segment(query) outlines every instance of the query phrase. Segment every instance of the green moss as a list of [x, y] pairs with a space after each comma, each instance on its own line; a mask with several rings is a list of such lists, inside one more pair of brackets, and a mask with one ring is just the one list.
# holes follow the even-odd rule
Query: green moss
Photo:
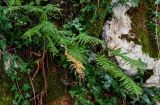
[[88, 25], [88, 29], [87, 29], [89, 34], [93, 35], [94, 36], [99, 37], [100, 34], [102, 29], [103, 29], [105, 18], [105, 16], [107, 13], [105, 8], [100, 8], [100, 6], [97, 10], [97, 13], [93, 15], [95, 15], [96, 16], [94, 20], [93, 19], [93, 23], [92, 21], [89, 27]]
[[1, 81], [0, 88], [0, 105], [11, 105], [12, 101], [12, 99], [11, 95], [9, 91], [9, 83], [4, 80], [4, 78], [2, 79], [1, 77], [0, 83]]
[[[63, 72], [61, 72], [62, 74], [59, 74], [61, 73], [49, 71], [46, 76], [47, 78], [47, 88], [48, 86], [47, 91], [47, 96], [44, 100], [44, 101], [46, 104], [52, 102], [50, 101], [56, 100], [60, 98], [65, 95], [66, 95], [67, 91], [67, 90], [63, 84], [62, 85], [61, 79], [61, 75], [62, 77]], [[37, 76], [34, 83], [35, 89], [35, 90], [39, 92], [44, 89], [43, 75], [37, 75]]]
[[0, 69], [1, 67], [0, 74], [0, 105], [11, 105], [12, 101], [12, 97], [10, 93], [11, 93], [10, 90], [10, 81], [8, 81], [8, 80], [5, 76], [5, 74], [1, 71], [5, 70], [2, 68], [4, 67], [2, 62], [0, 59]]
[[61, 76], [59, 76], [63, 74], [61, 71], [61, 74], [60, 74], [56, 72], [52, 72], [48, 74], [48, 89], [47, 94], [48, 92], [47, 96], [48, 94], [47, 99], [47, 101], [50, 101], [54, 99], [57, 99], [65, 95], [67, 91], [66, 89], [60, 80], [61, 80]]
[[103, 28], [106, 15], [109, 13], [107, 13], [107, 9], [109, 5], [109, 3], [108, 5], [106, 0], [106, 2], [102, 1], [99, 1], [99, 6], [97, 2], [98, 1], [93, 1], [95, 2], [88, 3], [87, 6], [88, 8], [91, 7], [89, 8], [93, 7], [91, 8], [93, 9], [84, 11], [83, 17], [82, 18], [84, 19], [85, 25], [87, 22], [88, 26], [87, 24], [87, 30], [88, 34], [96, 37], [100, 37], [99, 36]]
[[[51, 68], [46, 74], [47, 84], [47, 95], [48, 96], [44, 97], [43, 103], [44, 101], [44, 104], [49, 105], [49, 103], [54, 101], [59, 100], [59, 99], [67, 94], [67, 88], [65, 86], [61, 81], [65, 73], [64, 71], [59, 69], [60, 68], [56, 68], [56, 71], [52, 71], [53, 69], [55, 70], [55, 68]], [[43, 76], [44, 75], [41, 74], [37, 75], [34, 82], [35, 89], [38, 93], [39, 92], [44, 89], [44, 83]]]
[[11, 105], [12, 99], [11, 101], [11, 97], [3, 94], [0, 98], [0, 105]]
[[132, 23], [132, 28], [131, 33], [133, 33], [137, 36], [136, 37], [134, 40], [136, 43], [142, 45], [143, 52], [150, 54], [148, 55], [155, 58], [158, 56], [158, 51], [157, 46], [155, 42], [156, 42], [154, 38], [154, 36], [152, 36], [150, 31], [148, 30], [147, 25], [147, 20], [149, 20], [149, 14], [147, 13], [151, 12], [150, 10], [154, 8], [154, 4], [153, 0], [141, 0], [141, 1], [138, 7], [135, 8], [128, 11], [129, 16], [131, 17]]

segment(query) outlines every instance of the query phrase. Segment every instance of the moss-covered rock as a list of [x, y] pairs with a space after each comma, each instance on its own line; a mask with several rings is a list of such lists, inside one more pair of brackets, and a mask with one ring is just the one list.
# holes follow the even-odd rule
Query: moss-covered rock
[[93, 36], [98, 37], [99, 37], [100, 34], [103, 28], [106, 16], [108, 14], [107, 12], [107, 8], [111, 5], [106, 1], [105, 3], [103, 0], [98, 2], [97, 0], [94, 1], [87, 4], [83, 14], [84, 22], [86, 22], [88, 24], [86, 28], [87, 28], [88, 35], [89, 34]]
[[140, 2], [138, 7], [134, 8], [129, 10], [128, 13], [131, 19], [132, 23], [132, 28], [131, 33], [133, 33], [137, 36], [135, 36], [135, 40], [134, 41], [138, 44], [142, 45], [143, 52], [147, 53], [152, 57], [156, 58], [158, 55], [158, 51], [156, 43], [156, 41], [149, 30], [148, 30], [147, 26], [147, 22], [150, 18], [148, 13], [149, 13], [151, 9], [154, 10], [154, 0], [141, 0], [141, 2]]

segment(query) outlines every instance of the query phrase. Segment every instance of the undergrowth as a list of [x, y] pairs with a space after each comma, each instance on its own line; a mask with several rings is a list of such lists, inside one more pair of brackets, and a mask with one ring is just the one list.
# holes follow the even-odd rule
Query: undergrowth
[[[42, 0], [35, 0], [37, 1], [30, 0], [26, 1], [20, 0], [14, 0], [4, 1], [6, 0], [0, 2], [0, 36], [1, 60], [3, 60], [4, 70], [5, 74], [12, 82], [10, 91], [13, 93], [12, 105], [27, 105], [31, 104], [42, 105], [38, 103], [43, 103], [43, 99], [47, 94], [46, 65], [46, 57], [48, 56], [53, 59], [57, 58], [56, 63], [57, 63], [63, 67], [63, 69], [71, 71], [71, 75], [75, 73], [74, 81], [78, 81], [78, 84], [74, 84], [70, 92], [70, 93], [75, 105], [83, 104], [84, 105], [115, 105], [119, 103], [129, 103], [127, 96], [134, 96], [128, 99], [134, 100], [130, 103], [137, 105], [135, 103], [142, 99], [142, 103], [154, 103], [145, 92], [150, 90], [144, 90], [139, 82], [138, 85], [132, 78], [128, 76], [121, 70], [113, 59], [108, 56], [108, 48], [105, 49], [106, 43], [100, 37], [100, 32], [93, 32], [95, 27], [90, 27], [91, 25], [99, 20], [103, 20], [101, 26], [106, 18], [111, 18], [112, 8], [110, 1], [100, 0], [95, 1], [87, 0], [82, 0], [78, 1], [74, 0], [70, 2], [64, 1], [54, 5], [54, 1]], [[112, 55], [121, 57], [129, 64], [138, 69], [143, 74], [144, 70], [144, 66], [141, 61], [133, 60], [120, 53], [120, 51], [112, 52]], [[41, 67], [44, 80], [43, 83], [42, 91], [37, 94], [33, 82], [37, 72]], [[71, 14], [67, 15], [68, 11], [72, 6]], [[127, 0], [120, 0], [120, 3], [125, 3]], [[54, 61], [50, 60], [49, 62], [55, 63]], [[72, 4], [71, 7], [66, 4]], [[61, 19], [65, 19], [62, 23]], [[138, 0], [133, 3], [138, 3]], [[38, 95], [42, 98], [36, 97]], [[88, 17], [85, 16], [89, 13]]]

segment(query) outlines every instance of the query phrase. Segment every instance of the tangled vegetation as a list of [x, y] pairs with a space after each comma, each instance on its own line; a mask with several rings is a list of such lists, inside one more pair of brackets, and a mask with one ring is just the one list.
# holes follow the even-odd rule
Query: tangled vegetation
[[[1, 70], [1, 81], [6, 81], [7, 85], [7, 93], [9, 93], [9, 98], [5, 104], [0, 102], [1, 105], [39, 105], [48, 104], [46, 101], [50, 81], [47, 76], [52, 68], [59, 68], [65, 70], [71, 79], [69, 82], [62, 80], [63, 84], [68, 88], [71, 98], [71, 102], [75, 105], [119, 105], [123, 104], [140, 105], [154, 105], [160, 97], [160, 90], [156, 88], [144, 88], [143, 84], [145, 80], [145, 75], [144, 64], [138, 60], [133, 60], [125, 56], [125, 54], [121, 54], [119, 50], [113, 51], [106, 47], [106, 43], [101, 36], [102, 30], [106, 19], [110, 19], [112, 16], [112, 6], [110, 0], [35, 0], [1, 0], [0, 3], [0, 64], [2, 65]], [[126, 62], [139, 70], [139, 74], [133, 77], [126, 75], [118, 66], [113, 56], [121, 56]], [[159, 47], [159, 37], [157, 33], [159, 32], [158, 21], [154, 22], [151, 17], [148, 27], [152, 33], [156, 33], [157, 44]], [[129, 0], [131, 3], [138, 4], [140, 0]], [[128, 0], [120, 0], [119, 3], [125, 4]], [[42, 80], [37, 81], [35, 78], [39, 75]], [[156, 10], [156, 18], [159, 18], [159, 14]], [[160, 1], [156, 0], [156, 5], [157, 7]], [[0, 101], [6, 96], [0, 96]], [[42, 84], [42, 86], [38, 86], [35, 84]], [[62, 75], [63, 71], [60, 75]], [[69, 104], [61, 104], [65, 105]]]

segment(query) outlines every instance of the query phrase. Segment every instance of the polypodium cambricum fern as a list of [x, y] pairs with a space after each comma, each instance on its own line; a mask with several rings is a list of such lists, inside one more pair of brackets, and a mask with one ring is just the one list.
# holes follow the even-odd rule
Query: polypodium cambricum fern
[[118, 68], [115, 63], [109, 60], [104, 56], [102, 55], [103, 56], [98, 55], [96, 59], [97, 63], [98, 64], [100, 65], [102, 69], [106, 70], [109, 74], [113, 76], [113, 78], [114, 78], [118, 79], [122, 87], [127, 90], [130, 94], [134, 94], [137, 95], [137, 96], [142, 94], [142, 89], [136, 84], [135, 83], [133, 80], [124, 73], [121, 71], [122, 70]]
[[71, 66], [73, 68], [75, 68], [77, 73], [79, 74], [80, 78], [84, 78], [84, 70], [83, 72], [84, 68], [84, 67], [82, 63], [77, 60], [71, 55], [66, 51], [65, 52], [66, 57], [67, 55], [67, 59], [73, 63]]

